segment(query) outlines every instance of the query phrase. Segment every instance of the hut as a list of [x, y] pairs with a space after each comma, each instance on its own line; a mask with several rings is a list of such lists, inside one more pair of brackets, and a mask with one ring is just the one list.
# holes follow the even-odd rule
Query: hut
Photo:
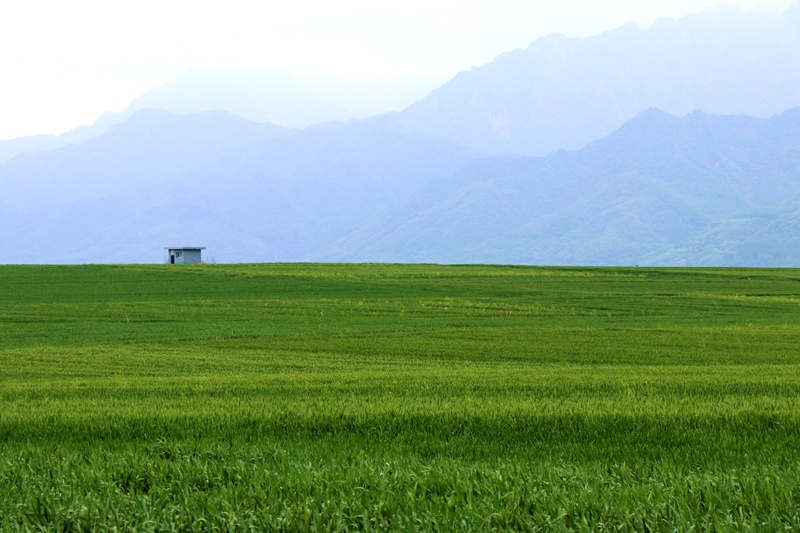
[[174, 264], [196, 264], [202, 262], [201, 255], [201, 251], [205, 249], [205, 247], [165, 247], [165, 250], [168, 250], [169, 258], [169, 263]]

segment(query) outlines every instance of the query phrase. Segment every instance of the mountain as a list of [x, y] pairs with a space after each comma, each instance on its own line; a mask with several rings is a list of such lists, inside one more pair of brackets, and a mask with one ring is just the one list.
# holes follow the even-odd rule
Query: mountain
[[60, 135], [37, 135], [0, 142], [0, 164], [21, 153], [51, 150], [72, 144], [79, 144], [103, 134], [113, 126], [125, 122], [136, 112], [145, 109], [163, 109], [180, 115], [205, 111], [221, 110], [251, 121], [269, 123], [295, 129], [336, 121], [344, 122], [365, 118], [405, 107], [426, 93], [427, 84], [420, 81], [401, 81], [349, 82], [332, 77], [316, 77], [297, 74], [287, 70], [259, 68], [221, 69], [198, 69], [185, 72], [134, 99], [122, 112], [106, 112], [93, 125], [80, 127]]
[[126, 120], [131, 116], [134, 110], [119, 113], [105, 112], [92, 126], [82, 125], [60, 135], [41, 134], [0, 141], [0, 163], [4, 163], [16, 156], [23, 153], [40, 152], [54, 150], [72, 144], [81, 144], [87, 140], [98, 136], [106, 132], [109, 128]]
[[385, 116], [346, 125], [335, 124], [298, 131], [245, 120], [222, 111], [179, 115], [160, 110], [142, 110], [95, 139], [51, 151], [21, 155], [0, 166], [0, 262], [28, 263], [155, 262], [163, 259], [163, 246], [207, 246], [207, 258], [224, 262], [316, 260], [339, 261], [617, 265], [729, 265], [800, 266], [800, 107], [769, 118], [693, 113], [679, 117], [654, 109], [644, 111], [610, 135], [577, 151], [559, 151], [547, 157], [484, 157], [451, 141], [415, 132]]
[[141, 109], [158, 108], [181, 114], [220, 109], [250, 120], [297, 128], [334, 121], [346, 122], [400, 109], [394, 119], [409, 128], [430, 135], [443, 137], [483, 153], [531, 155], [544, 155], [559, 149], [577, 149], [610, 133], [642, 111], [653, 106], [679, 116], [698, 109], [711, 114], [742, 114], [765, 117], [800, 104], [800, 3], [787, 9], [757, 8], [744, 13], [739, 6], [719, 4], [706, 11], [677, 20], [661, 19], [646, 31], [632, 24], [589, 38], [568, 38], [557, 33], [534, 41], [528, 48], [505, 53], [488, 64], [462, 73], [415, 103], [428, 89], [425, 81], [346, 82], [337, 78], [304, 76], [284, 69], [203, 69], [186, 72], [135, 99], [123, 112], [105, 114], [93, 125], [80, 127], [59, 136], [41, 135], [0, 142], [0, 164], [20, 153], [47, 150], [82, 142], [100, 135]]
[[[360, 92], [269, 72], [199, 71], [182, 76], [136, 99], [124, 112], [104, 115], [96, 124], [58, 136], [37, 136], [0, 143], [0, 206], [0, 262], [150, 262], [161, 259], [163, 245], [201, 245], [219, 261], [407, 261], [576, 264], [800, 265], [797, 222], [800, 218], [800, 130], [797, 107], [800, 98], [800, 3], [786, 9], [743, 10], [724, 5], [675, 21], [662, 19], [645, 31], [632, 24], [585, 40], [552, 35], [458, 76], [402, 112], [345, 122], [331, 119], [355, 116], [374, 104], [363, 86]], [[352, 94], [349, 102], [323, 95]], [[275, 123], [306, 127], [293, 130]], [[206, 111], [221, 106], [233, 111]]]
[[794, 201], [788, 202], [773, 209], [758, 209], [735, 214], [713, 225], [708, 229], [685, 244], [674, 249], [653, 255], [650, 261], [657, 264], [728, 265], [744, 265], [770, 267], [800, 266], [800, 197], [795, 197]]
[[52, 151], [22, 154], [0, 167], [0, 179], [4, 192], [0, 200], [0, 208], [5, 213], [22, 215], [60, 208], [69, 204], [157, 188], [177, 175], [195, 173], [224, 156], [276, 137], [287, 135], [292, 131], [275, 125], [253, 123], [220, 111], [199, 114], [177, 115], [161, 110], [144, 110], [133, 114], [127, 122], [113, 127], [105, 134], [77, 146], [68, 146]]
[[301, 128], [336, 121], [346, 122], [403, 108], [425, 94], [421, 83], [416, 81], [350, 82], [332, 77], [303, 75], [283, 69], [245, 68], [239, 69], [197, 69], [183, 73], [160, 87], [151, 90], [132, 101], [126, 111], [150, 108], [161, 108], [180, 114], [214, 110], [224, 110], [251, 121], [272, 123], [291, 128]]
[[696, 112], [681, 118], [653, 109], [643, 112], [609, 136], [576, 152], [560, 151], [546, 157], [495, 157], [474, 161], [452, 177], [430, 184], [405, 203], [330, 246], [315, 258], [336, 261], [369, 261], [612, 265], [657, 264], [800, 266], [798, 236], [800, 213], [800, 107], [768, 119], [740, 116], [717, 116]]
[[53, 151], [19, 155], [0, 167], [0, 184], [5, 192], [0, 199], [0, 262], [44, 263], [87, 262], [151, 262], [160, 260], [165, 245], [205, 245], [211, 255], [224, 262], [299, 260], [405, 200], [408, 195], [431, 181], [450, 175], [477, 155], [451, 142], [412, 132], [386, 118], [296, 131], [269, 124], [256, 123], [219, 111], [179, 115], [160, 110], [142, 110], [97, 138]]
[[545, 155], [559, 149], [577, 149], [612, 132], [639, 113], [651, 107], [679, 116], [698, 110], [713, 114], [741, 114], [766, 117], [800, 104], [800, 3], [785, 10], [761, 8], [744, 13], [739, 6], [722, 4], [678, 20], [661, 19], [646, 31], [633, 24], [589, 38], [568, 38], [558, 33], [535, 41], [526, 49], [505, 53], [488, 64], [460, 74], [399, 114], [397, 120], [413, 129], [443, 137], [490, 154]]

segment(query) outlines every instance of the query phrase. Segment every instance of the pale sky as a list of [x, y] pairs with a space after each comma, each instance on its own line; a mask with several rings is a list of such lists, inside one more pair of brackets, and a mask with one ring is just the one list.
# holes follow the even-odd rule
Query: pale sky
[[[503, 52], [526, 47], [538, 37], [557, 32], [573, 37], [589, 36], [635, 21], [645, 28], [661, 17], [677, 18], [707, 8], [717, 0], [288, 0], [280, 1], [220, 0], [3, 0], [0, 12], [0, 140], [40, 133], [61, 133], [82, 124], [92, 124], [104, 111], [121, 111], [135, 97], [190, 68], [281, 66], [304, 74], [316, 73], [360, 80], [425, 80], [434, 88], [462, 70], [487, 63]], [[730, 0], [748, 9], [761, 2], [784, 6], [792, 1]]]

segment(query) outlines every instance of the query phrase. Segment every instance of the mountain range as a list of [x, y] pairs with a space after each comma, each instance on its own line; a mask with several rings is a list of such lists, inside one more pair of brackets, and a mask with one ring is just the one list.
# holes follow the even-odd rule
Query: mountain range
[[60, 135], [37, 135], [4, 141], [0, 141], [0, 164], [20, 153], [51, 150], [72, 144], [79, 144], [105, 133], [108, 129], [129, 119], [135, 112], [146, 109], [162, 109], [181, 114], [221, 110], [255, 122], [269, 123], [293, 129], [301, 129], [319, 124], [363, 119], [390, 110], [405, 107], [414, 101], [413, 95], [423, 96], [425, 92], [418, 82], [383, 81], [379, 82], [346, 82], [336, 78], [302, 76], [283, 69], [192, 69], [134, 99], [122, 112], [106, 112], [91, 126], [82, 126]]
[[525, 49], [511, 51], [482, 66], [463, 72], [416, 102], [409, 96], [423, 93], [421, 85], [394, 81], [352, 84], [333, 78], [313, 78], [278, 69], [225, 69], [189, 71], [133, 100], [122, 113], [106, 113], [93, 126], [82, 126], [59, 136], [41, 135], [0, 142], [0, 163], [21, 152], [53, 149], [98, 136], [143, 108], [160, 108], [179, 114], [221, 109], [249, 120], [296, 128], [333, 121], [345, 122], [404, 107], [394, 119], [416, 131], [449, 139], [486, 154], [544, 155], [558, 149], [577, 149], [608, 134], [651, 106], [679, 116], [698, 110], [714, 114], [742, 114], [767, 117], [800, 104], [800, 2], [782, 10], [765, 6], [744, 12], [739, 5], [720, 3], [705, 11], [675, 20], [663, 18], [645, 30], [633, 23], [589, 38], [569, 38], [559, 33], [535, 40]]
[[340, 126], [296, 131], [248, 121], [223, 112], [177, 115], [161, 110], [143, 110], [96, 139], [51, 152], [20, 156], [0, 167], [0, 180], [8, 186], [2, 198], [1, 262], [158, 262], [162, 245], [204, 245], [222, 261], [370, 261], [556, 264], [694, 264], [787, 266], [799, 264], [800, 176], [800, 107], [768, 119], [693, 113], [681, 118], [654, 109], [643, 112], [614, 133], [577, 151], [560, 151], [545, 157], [484, 157], [453, 142], [415, 132], [386, 117]]
[[454, 175], [425, 187], [405, 203], [336, 243], [319, 257], [326, 260], [468, 263], [580, 264], [603, 265], [760, 265], [783, 266], [800, 264], [800, 238], [797, 225], [800, 207], [800, 107], [769, 119], [740, 116], [715, 116], [696, 112], [681, 118], [653, 109], [643, 112], [614, 133], [575, 152], [561, 151], [546, 157], [495, 157], [476, 160]]
[[208, 259], [226, 262], [287, 261], [342, 261], [623, 265], [733, 265], [800, 266], [800, 31], [800, 3], [784, 10], [767, 9], [748, 11], [724, 5], [675, 21], [661, 20], [645, 31], [632, 24], [585, 40], [552, 35], [460, 75], [404, 110], [353, 121], [341, 105], [291, 90], [295, 83], [242, 74], [230, 85], [198, 82], [209, 72], [183, 77], [132, 102], [128, 109], [58, 137], [40, 136], [0, 142], [0, 226], [0, 263], [159, 262], [165, 246], [206, 246]]
[[559, 33], [534, 41], [527, 49], [508, 52], [486, 65], [462, 73], [398, 115], [398, 120], [414, 129], [450, 139], [483, 152], [496, 154], [545, 155], [559, 149], [577, 149], [609, 134], [642, 111], [652, 107], [680, 116], [698, 110], [714, 114], [743, 114], [766, 117], [800, 105], [800, 3], [782, 11], [766, 8], [743, 12], [740, 6], [719, 4], [703, 12], [676, 20], [662, 19], [646, 30], [632, 23], [590, 38], [568, 38]]
[[226, 261], [298, 260], [400, 202], [426, 182], [449, 175], [477, 156], [474, 152], [453, 142], [410, 131], [391, 121], [382, 119], [297, 131], [250, 121], [219, 111], [180, 115], [161, 110], [142, 110], [99, 137], [52, 151], [19, 155], [0, 167], [0, 181], [6, 190], [0, 201], [2, 229], [0, 233], [0, 262], [158, 262], [162, 246], [199, 241]]

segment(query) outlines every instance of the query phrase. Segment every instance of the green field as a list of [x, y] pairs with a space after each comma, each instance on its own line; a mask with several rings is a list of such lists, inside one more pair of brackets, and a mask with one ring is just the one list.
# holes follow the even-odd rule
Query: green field
[[495, 530], [764, 531], [800, 530], [800, 270], [546, 268], [489, 266], [264, 264], [185, 266], [0, 266], [0, 531], [162, 531]]

